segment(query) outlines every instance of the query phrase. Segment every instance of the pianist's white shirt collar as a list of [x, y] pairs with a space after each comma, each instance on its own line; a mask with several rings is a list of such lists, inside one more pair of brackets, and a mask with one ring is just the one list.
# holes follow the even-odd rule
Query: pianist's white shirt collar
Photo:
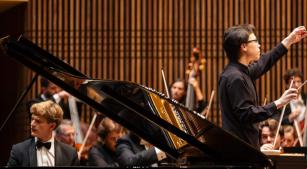
[[[51, 142], [51, 146], [49, 150], [49, 152], [54, 158], [55, 152], [54, 144], [55, 140], [54, 134], [55, 134], [53, 131], [52, 135], [51, 139], [50, 139], [47, 141], [45, 142]], [[35, 139], [35, 143], [36, 143], [38, 139], [36, 136]], [[46, 148], [44, 147], [43, 147], [44, 149]]]

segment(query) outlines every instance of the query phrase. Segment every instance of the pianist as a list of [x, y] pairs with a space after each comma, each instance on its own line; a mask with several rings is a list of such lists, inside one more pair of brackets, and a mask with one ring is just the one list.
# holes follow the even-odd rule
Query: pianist
[[63, 118], [63, 111], [59, 105], [51, 101], [43, 101], [45, 102], [36, 103], [32, 105], [30, 110], [32, 115], [31, 120], [31, 134], [32, 138], [26, 140], [20, 143], [13, 145], [8, 163], [7, 164], [8, 167], [25, 167], [48, 166], [74, 166], [79, 165], [79, 162], [76, 150], [72, 146], [62, 143], [58, 141], [54, 138], [53, 132], [58, 126], [61, 122]]

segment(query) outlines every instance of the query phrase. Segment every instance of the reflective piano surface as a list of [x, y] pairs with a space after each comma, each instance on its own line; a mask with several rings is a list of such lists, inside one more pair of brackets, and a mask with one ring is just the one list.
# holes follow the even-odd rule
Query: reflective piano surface
[[269, 150], [262, 152], [265, 154], [274, 162], [274, 168], [279, 169], [294, 169], [292, 168], [299, 169], [306, 169], [307, 167], [307, 147], [303, 146], [304, 147], [285, 147], [281, 150]]
[[268, 155], [268, 156], [274, 163], [274, 167], [277, 169], [306, 169], [307, 167], [307, 160], [304, 154], [288, 153], [283, 153], [279, 155]]
[[22, 36], [17, 39], [9, 38], [1, 39], [1, 50], [8, 56], [13, 58], [56, 84], [80, 100], [89, 105], [104, 115], [109, 117], [157, 147], [167, 153], [170, 159], [175, 162], [173, 166], [186, 166], [217, 168], [274, 168], [273, 163], [267, 156], [243, 141], [220, 128], [207, 120], [202, 116], [194, 112], [189, 110], [175, 101], [168, 98], [162, 93], [148, 87], [134, 83], [125, 81], [105, 80], [93, 79], [75, 69], [68, 64], [54, 56]]

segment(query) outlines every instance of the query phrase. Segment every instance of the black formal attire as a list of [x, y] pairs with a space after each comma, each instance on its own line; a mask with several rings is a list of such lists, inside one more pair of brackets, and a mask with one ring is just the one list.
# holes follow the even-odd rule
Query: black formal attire
[[267, 53], [262, 55], [259, 60], [249, 65], [248, 67], [238, 62], [230, 62], [223, 71], [219, 80], [219, 99], [222, 116], [222, 128], [237, 136], [254, 147], [260, 149], [259, 138], [259, 133], [258, 122], [265, 120], [273, 115], [273, 113], [277, 111], [276, 105], [272, 102], [264, 106], [258, 105], [258, 98], [255, 85], [255, 80], [268, 71], [288, 50], [281, 44], [280, 44]]
[[[198, 113], [202, 113], [203, 111], [206, 107], [208, 103], [203, 99], [202, 100], [198, 100], [196, 104], [194, 106], [193, 110], [194, 110]], [[186, 104], [186, 99], [185, 98], [181, 100], [180, 103], [184, 105]]]
[[198, 101], [196, 106], [195, 111], [199, 113], [203, 113], [201, 112], [206, 108], [207, 104], [208, 103], [204, 100], [199, 100], [201, 101]]
[[119, 164], [117, 163], [116, 156], [115, 152], [113, 152], [107, 148], [104, 144], [100, 143], [98, 143], [98, 144], [92, 147], [89, 152], [88, 157], [87, 165], [91, 166], [108, 167], [119, 167]]
[[[37, 161], [37, 156], [35, 138], [30, 138], [20, 143], [13, 145], [11, 152], [10, 157], [7, 164], [8, 167], [34, 167], [38, 166]], [[54, 142], [55, 158], [55, 166], [78, 166], [79, 164], [78, 156], [75, 148], [61, 142], [55, 140]]]
[[123, 137], [118, 139], [117, 143], [116, 152], [117, 160], [120, 166], [130, 167], [135, 166], [149, 166], [153, 164], [158, 162], [158, 159], [154, 148], [153, 147], [147, 150], [146, 150], [145, 146], [140, 144], [141, 139], [133, 133], [129, 133]]

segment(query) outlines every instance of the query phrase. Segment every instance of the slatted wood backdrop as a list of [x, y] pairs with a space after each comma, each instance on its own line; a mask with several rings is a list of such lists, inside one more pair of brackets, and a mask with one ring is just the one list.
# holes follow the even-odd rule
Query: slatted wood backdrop
[[[262, 52], [269, 50], [282, 40], [295, 27], [301, 25], [307, 26], [307, 2], [303, 0], [30, 0], [28, 4], [26, 31], [25, 35], [40, 46], [60, 58], [65, 60], [78, 70], [94, 78], [131, 81], [151, 87], [159, 91], [164, 92], [161, 70], [163, 67], [168, 84], [179, 78], [187, 78], [185, 73], [193, 47], [200, 47], [206, 60], [205, 67], [199, 78], [201, 88], [208, 101], [212, 90], [217, 91], [219, 74], [228, 62], [222, 48], [222, 35], [227, 28], [234, 25], [246, 23], [255, 24], [256, 32], [261, 43]], [[262, 104], [266, 97], [269, 102], [277, 99], [285, 89], [285, 85], [282, 79], [283, 74], [288, 68], [299, 67], [306, 76], [307, 68], [307, 40], [292, 47], [288, 54], [279, 61], [267, 74], [257, 81], [256, 87], [259, 94], [259, 104]], [[216, 92], [209, 118], [214, 124], [221, 125], [221, 121]], [[35, 97], [40, 89], [39, 83], [35, 85], [30, 96]], [[89, 121], [84, 116], [82, 120]]]

